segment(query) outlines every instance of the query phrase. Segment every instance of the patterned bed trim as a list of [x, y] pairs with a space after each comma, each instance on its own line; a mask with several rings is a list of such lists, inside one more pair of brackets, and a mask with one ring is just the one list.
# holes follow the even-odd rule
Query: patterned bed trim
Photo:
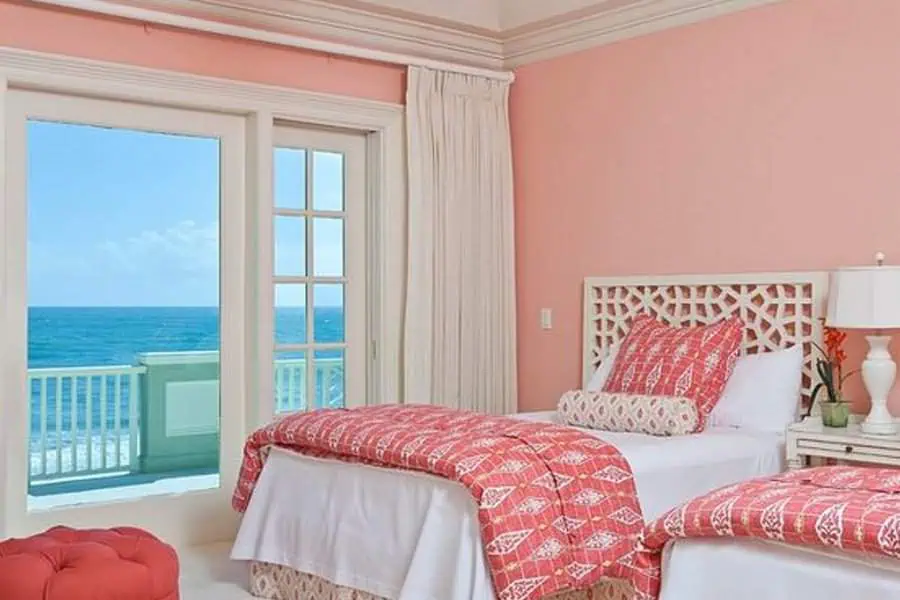
[[[255, 597], [270, 600], [389, 600], [371, 593], [336, 585], [322, 578], [279, 565], [255, 561], [250, 563], [250, 593]], [[602, 582], [591, 591], [564, 592], [550, 597], [546, 600], [631, 600], [633, 595], [630, 584], [621, 580], [608, 580]]]

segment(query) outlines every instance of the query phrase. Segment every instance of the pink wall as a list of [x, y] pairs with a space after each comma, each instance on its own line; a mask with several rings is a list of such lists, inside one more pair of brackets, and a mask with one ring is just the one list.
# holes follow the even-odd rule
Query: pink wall
[[404, 100], [405, 87], [403, 67], [335, 57], [294, 49], [131, 22], [8, 2], [0, 1], [0, 45], [210, 76], [400, 103]]
[[[887, 0], [791, 0], [521, 68], [511, 97], [516, 194], [520, 409], [530, 410], [554, 406], [561, 393], [580, 384], [581, 310], [582, 278], [589, 275], [659, 274], [828, 269], [837, 265], [867, 263], [878, 249], [887, 253], [890, 263], [900, 261], [900, 1]], [[543, 332], [539, 326], [539, 310], [554, 309], [554, 329]], [[868, 400], [860, 389], [852, 394], [862, 410]], [[850, 360], [860, 360], [859, 339]]]

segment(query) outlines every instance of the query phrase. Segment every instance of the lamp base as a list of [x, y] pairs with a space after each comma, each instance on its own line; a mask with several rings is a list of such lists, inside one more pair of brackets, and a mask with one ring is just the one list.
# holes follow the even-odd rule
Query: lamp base
[[896, 435], [898, 430], [897, 425], [887, 408], [887, 400], [889, 392], [893, 386], [896, 374], [896, 364], [891, 357], [888, 347], [891, 340], [890, 336], [875, 335], [865, 337], [869, 344], [869, 351], [862, 367], [862, 377], [871, 399], [871, 409], [866, 419], [861, 425], [862, 432], [871, 435]]
[[898, 432], [897, 424], [893, 422], [889, 423], [878, 423], [880, 422], [871, 423], [864, 421], [860, 426], [863, 434], [875, 436], [895, 436]]

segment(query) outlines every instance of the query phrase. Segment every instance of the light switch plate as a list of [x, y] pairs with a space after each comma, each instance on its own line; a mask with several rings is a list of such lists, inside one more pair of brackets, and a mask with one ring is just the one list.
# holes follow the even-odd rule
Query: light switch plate
[[542, 329], [547, 330], [552, 329], [552, 309], [546, 308], [541, 310], [541, 325]]

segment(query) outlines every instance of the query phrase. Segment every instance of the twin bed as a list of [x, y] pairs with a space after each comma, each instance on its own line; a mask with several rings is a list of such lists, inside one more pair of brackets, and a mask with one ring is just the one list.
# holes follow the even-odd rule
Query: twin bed
[[[244, 517], [232, 558], [282, 566], [323, 579], [343, 587], [368, 591], [375, 597], [396, 600], [491, 600], [495, 597], [483, 552], [475, 505], [468, 491], [454, 482], [424, 474], [394, 471], [303, 456], [286, 450], [272, 450]], [[613, 443], [630, 463], [645, 520], [652, 519], [684, 501], [727, 484], [781, 471], [784, 456], [782, 436], [768, 432], [757, 433], [715, 428], [696, 435], [667, 438], [586, 430], [589, 434]], [[263, 566], [256, 566], [254, 579], [275, 579]], [[521, 417], [532, 420], [553, 420], [553, 413], [534, 413]], [[254, 591], [258, 594], [271, 586], [255, 580]]]
[[[326, 600], [494, 600], [497, 596], [485, 554], [478, 508], [472, 494], [457, 482], [420, 472], [385, 468], [271, 447], [246, 509], [231, 557], [251, 564], [251, 593], [264, 598]], [[801, 394], [807, 402], [812, 384], [812, 344], [821, 338], [819, 317], [828, 275], [821, 273], [788, 274], [666, 278], [591, 278], [585, 281], [584, 381], [587, 386], [598, 366], [623, 339], [636, 315], [648, 314], [671, 325], [685, 327], [715, 322], [727, 315], [739, 315], [746, 325], [741, 350], [751, 355], [798, 345], [804, 352]], [[799, 549], [767, 541], [723, 539], [685, 539], [668, 544], [663, 555], [661, 600], [749, 600], [815, 596], [819, 599], [900, 596], [900, 575], [892, 561], [851, 554]], [[686, 501], [731, 484], [781, 472], [784, 467], [784, 433], [713, 424], [700, 433], [667, 437], [583, 429], [583, 434], [612, 444], [629, 463], [644, 521], [650, 522]], [[565, 600], [630, 600], [633, 587], [624, 580], [603, 579], [588, 593], [573, 591], [556, 596]], [[518, 414], [515, 418], [532, 423], [553, 423], [559, 418], [555, 412]]]

